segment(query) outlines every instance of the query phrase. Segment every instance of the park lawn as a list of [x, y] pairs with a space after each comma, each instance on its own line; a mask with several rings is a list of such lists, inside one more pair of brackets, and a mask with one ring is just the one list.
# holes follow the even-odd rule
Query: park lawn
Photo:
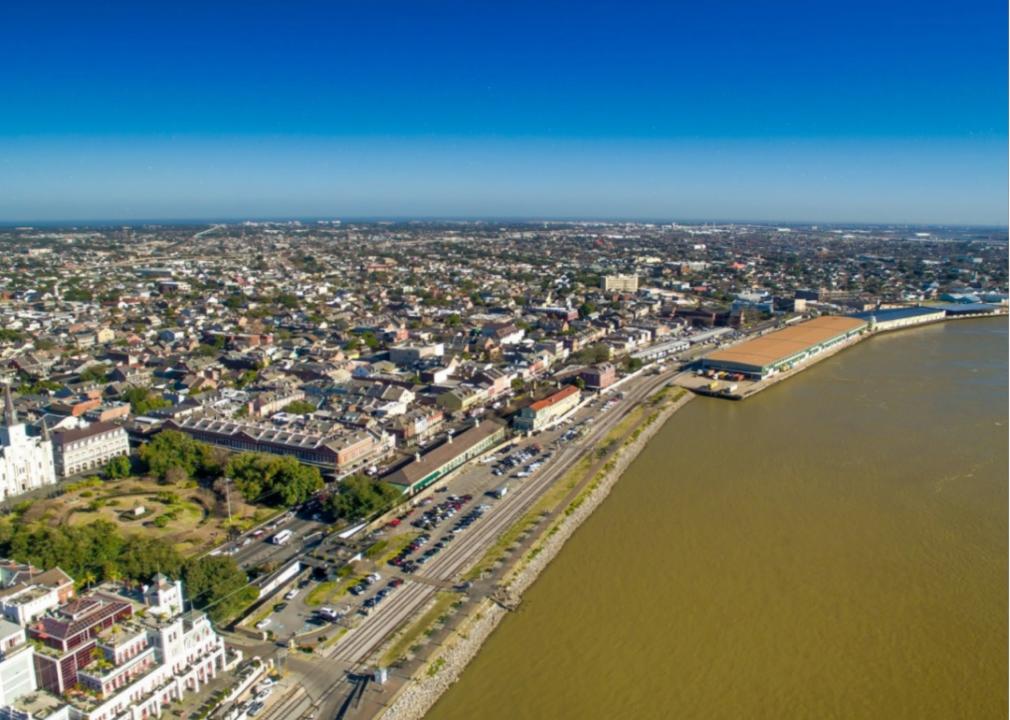
[[[186, 556], [205, 552], [228, 538], [228, 520], [217, 515], [217, 499], [210, 490], [197, 486], [183, 487], [162, 485], [152, 478], [133, 477], [114, 481], [83, 480], [67, 485], [64, 495], [35, 501], [22, 518], [27, 522], [43, 522], [49, 524], [83, 525], [100, 519], [112, 523], [125, 535], [140, 535], [157, 539], [170, 544]], [[237, 493], [232, 493], [233, 526], [239, 527], [256, 525], [283, 510], [279, 508], [263, 508], [245, 503]], [[141, 518], [128, 515], [135, 506], [142, 506], [148, 511]]]

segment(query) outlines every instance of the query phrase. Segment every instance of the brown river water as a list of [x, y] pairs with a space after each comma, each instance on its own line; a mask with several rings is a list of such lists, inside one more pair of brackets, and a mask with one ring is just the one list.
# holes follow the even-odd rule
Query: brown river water
[[622, 718], [1002, 718], [1008, 715], [1008, 339], [1006, 319], [960, 321], [893, 333], [864, 342], [745, 402], [698, 398], [673, 416], [525, 596], [519, 610], [506, 617], [459, 680], [428, 714], [432, 720]]

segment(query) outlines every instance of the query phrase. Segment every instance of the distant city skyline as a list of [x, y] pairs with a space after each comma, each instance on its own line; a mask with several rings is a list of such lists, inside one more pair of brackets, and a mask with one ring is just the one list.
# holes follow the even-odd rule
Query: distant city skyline
[[178, 3], [159, 8], [114, 3], [100, 8], [33, 6], [4, 9], [10, 26], [20, 28], [0, 50], [0, 82], [6, 101], [0, 120], [0, 222], [286, 217], [435, 217], [700, 219], [779, 222], [1007, 225], [1007, 8], [982, 1], [960, 5], [902, 2], [819, 7], [787, 2], [770, 9], [737, 2], [713, 7], [610, 3], [516, 3], [494, 8], [472, 3], [302, 3], [292, 6]]

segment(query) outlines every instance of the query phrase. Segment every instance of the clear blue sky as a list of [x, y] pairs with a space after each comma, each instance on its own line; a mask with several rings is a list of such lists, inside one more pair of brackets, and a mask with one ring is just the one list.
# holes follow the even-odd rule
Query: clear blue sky
[[381, 2], [377, 0], [252, 2], [4, 3], [0, 13], [5, 36], [0, 48], [0, 220], [396, 215], [409, 216], [621, 217], [980, 223], [1007, 224], [1007, 4], [1000, 0], [834, 2]]

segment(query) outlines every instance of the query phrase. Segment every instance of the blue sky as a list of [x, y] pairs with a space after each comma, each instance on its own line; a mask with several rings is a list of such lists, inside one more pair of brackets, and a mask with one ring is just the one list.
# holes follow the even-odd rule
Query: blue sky
[[33, 4], [0, 8], [0, 23], [10, 30], [0, 48], [0, 220], [390, 215], [411, 216], [615, 217], [1007, 224], [1007, 7], [1005, 2], [698, 3], [394, 2], [319, 2]]

